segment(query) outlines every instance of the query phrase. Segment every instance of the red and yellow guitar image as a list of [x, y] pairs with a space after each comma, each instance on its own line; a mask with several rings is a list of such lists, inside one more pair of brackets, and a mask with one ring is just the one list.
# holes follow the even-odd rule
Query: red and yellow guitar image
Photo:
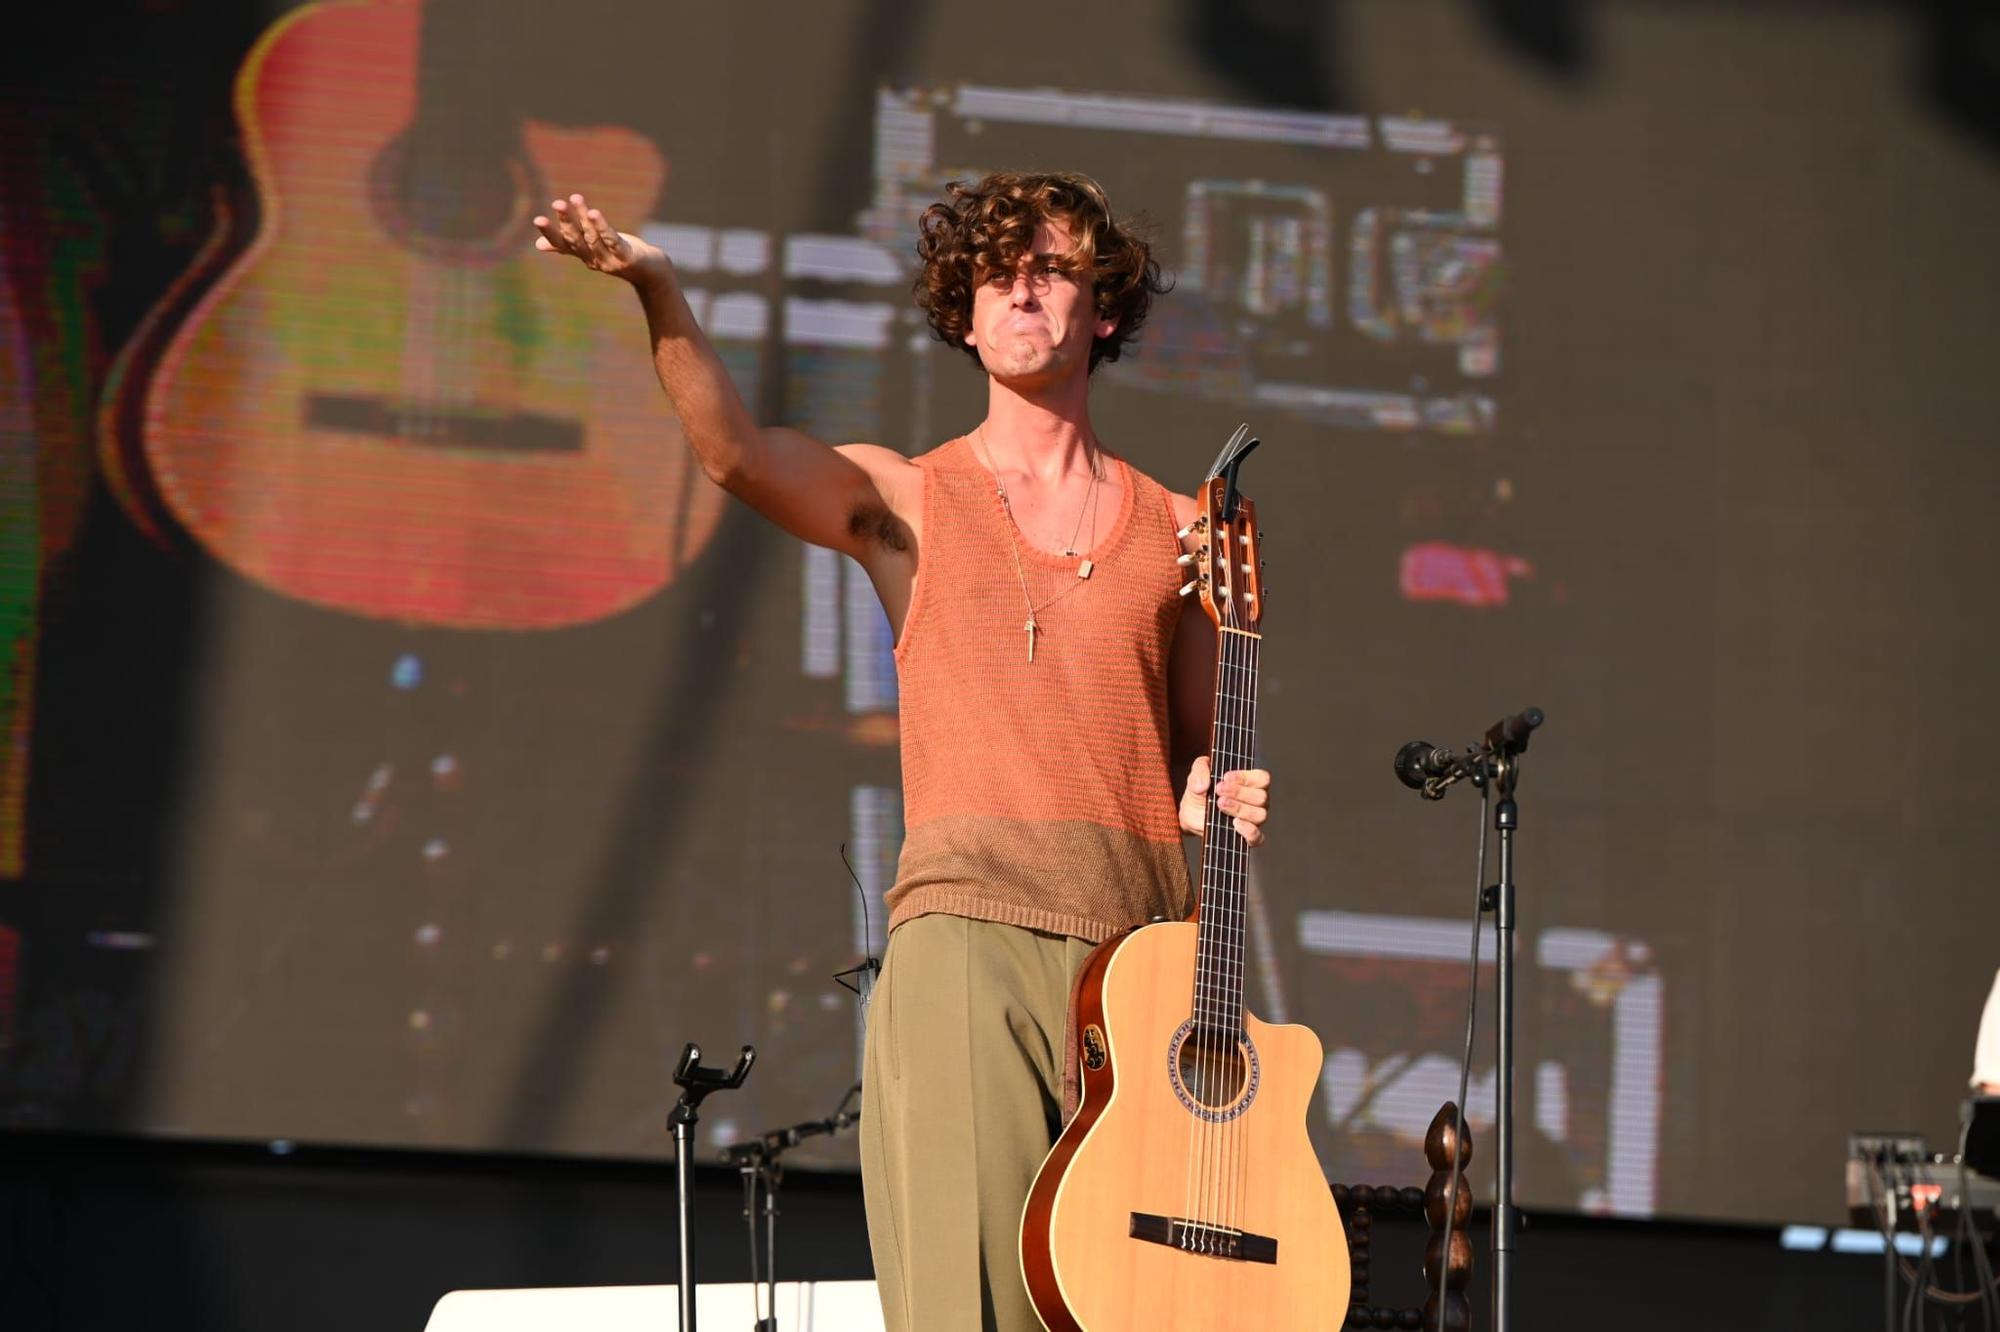
[[[1322, 1044], [1305, 1027], [1267, 1025], [1244, 1010], [1246, 846], [1210, 793], [1197, 918], [1142, 927], [1102, 944], [1088, 956], [1075, 983], [1073, 1007], [1082, 1085], [1081, 1105], [1040, 1170], [1024, 1209], [1020, 1251], [1029, 1294], [1051, 1332], [1158, 1332], [1167, 1329], [1332, 1329], [1345, 1318], [1350, 1286], [1348, 1251], [1337, 1208], [1308, 1139], [1305, 1120], [1322, 1068]], [[1203, 488], [1195, 581], [1218, 635], [1218, 689], [1211, 755], [1216, 774], [1252, 766], [1262, 599], [1255, 507], [1235, 490], [1236, 466], [1252, 446], [1239, 430]]]
[[567, 130], [534, 122], [505, 126], [482, 183], [450, 179], [436, 119], [418, 126], [421, 7], [413, 0], [309, 6], [284, 18], [259, 40], [239, 74], [234, 99], [261, 208], [254, 240], [197, 295], [187, 280], [168, 293], [121, 360], [100, 419], [114, 481], [129, 497], [148, 491], [209, 551], [250, 578], [295, 598], [362, 615], [461, 628], [547, 628], [590, 621], [627, 609], [669, 583], [716, 530], [724, 498], [699, 472], [651, 381], [651, 364], [621, 284], [578, 284], [535, 254], [529, 219], [554, 187], [585, 189], [622, 217], [650, 214], [666, 171], [657, 149], [626, 128]]

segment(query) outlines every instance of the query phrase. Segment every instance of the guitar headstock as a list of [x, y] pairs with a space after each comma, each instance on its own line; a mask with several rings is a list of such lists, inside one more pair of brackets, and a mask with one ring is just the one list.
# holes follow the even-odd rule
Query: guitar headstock
[[1243, 459], [1262, 442], [1250, 436], [1246, 424], [1237, 427], [1209, 471], [1198, 494], [1199, 511], [1193, 523], [1180, 534], [1195, 537], [1196, 549], [1182, 556], [1181, 562], [1194, 568], [1195, 578], [1181, 589], [1183, 594], [1198, 590], [1205, 610], [1218, 627], [1258, 633], [1264, 600], [1260, 539], [1253, 504], [1237, 488], [1238, 472]]

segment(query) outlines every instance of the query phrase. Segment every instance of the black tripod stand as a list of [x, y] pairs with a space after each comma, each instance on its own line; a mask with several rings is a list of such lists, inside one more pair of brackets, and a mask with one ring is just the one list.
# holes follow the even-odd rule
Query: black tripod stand
[[755, 1059], [754, 1047], [745, 1045], [733, 1070], [700, 1067], [700, 1048], [691, 1041], [685, 1045], [673, 1078], [684, 1091], [668, 1117], [676, 1146], [679, 1237], [679, 1303], [681, 1332], [696, 1332], [695, 1286], [692, 1253], [692, 1156], [700, 1103], [711, 1093], [741, 1086]]

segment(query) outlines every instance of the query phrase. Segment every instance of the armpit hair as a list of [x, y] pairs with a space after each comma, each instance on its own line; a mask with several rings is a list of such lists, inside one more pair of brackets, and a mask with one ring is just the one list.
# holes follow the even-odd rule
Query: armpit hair
[[910, 530], [885, 504], [858, 505], [849, 515], [848, 528], [850, 535], [898, 553], [907, 552], [910, 542]]

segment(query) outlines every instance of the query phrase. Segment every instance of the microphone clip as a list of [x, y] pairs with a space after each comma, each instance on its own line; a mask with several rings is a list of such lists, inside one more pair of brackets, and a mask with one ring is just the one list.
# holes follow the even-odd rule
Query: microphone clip
[[1441, 800], [1448, 788], [1460, 780], [1469, 780], [1481, 790], [1491, 782], [1503, 799], [1509, 798], [1532, 731], [1545, 719], [1540, 708], [1527, 708], [1494, 724], [1480, 742], [1468, 747], [1464, 753], [1434, 746], [1425, 740], [1411, 741], [1398, 751], [1393, 765], [1398, 778], [1405, 786], [1419, 791], [1427, 801]]
[[1508, 762], [1505, 758], [1496, 759], [1481, 749], [1460, 756], [1448, 772], [1440, 776], [1427, 778], [1419, 789], [1423, 798], [1428, 801], [1442, 800], [1451, 786], [1462, 780], [1471, 782], [1476, 789], [1483, 789], [1495, 774], [1495, 770]]
[[1432, 745], [1426, 741], [1412, 741], [1400, 750], [1395, 761], [1395, 770], [1400, 781], [1429, 801], [1441, 800], [1451, 786], [1461, 781], [1469, 781], [1477, 788], [1484, 788], [1488, 782], [1504, 777], [1511, 762], [1510, 756], [1485, 744], [1475, 745], [1462, 752]]

